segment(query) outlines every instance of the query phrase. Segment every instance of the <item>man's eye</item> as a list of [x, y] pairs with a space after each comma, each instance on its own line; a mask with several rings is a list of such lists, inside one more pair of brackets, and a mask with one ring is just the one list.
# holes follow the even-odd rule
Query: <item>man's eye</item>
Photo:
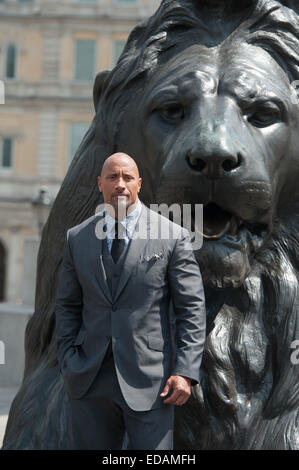
[[266, 127], [271, 125], [279, 121], [281, 118], [279, 109], [271, 108], [264, 108], [252, 112], [247, 114], [248, 123], [249, 121], [253, 126], [258, 127]]
[[159, 112], [162, 117], [166, 120], [171, 121], [176, 121], [183, 120], [185, 115], [184, 108], [182, 105], [178, 104], [172, 104], [174, 105], [169, 105], [162, 108], [160, 108]]

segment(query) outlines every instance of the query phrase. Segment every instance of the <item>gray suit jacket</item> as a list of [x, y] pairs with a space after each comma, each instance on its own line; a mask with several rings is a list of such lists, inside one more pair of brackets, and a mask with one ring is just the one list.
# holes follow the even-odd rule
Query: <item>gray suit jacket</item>
[[[117, 376], [124, 397], [129, 407], [140, 412], [160, 407], [164, 404], [160, 395], [170, 375], [175, 374], [191, 378], [193, 384], [198, 383], [205, 338], [206, 317], [204, 293], [200, 271], [192, 250], [184, 250], [184, 242], [190, 240], [188, 231], [142, 205], [142, 211], [136, 227], [136, 234], [143, 230], [143, 238], [132, 239], [128, 247], [116, 294], [112, 300], [105, 275], [102, 258], [102, 241], [95, 234], [102, 234], [104, 215], [95, 215], [67, 231], [56, 305], [56, 335], [58, 347], [58, 361], [67, 391], [75, 398], [83, 397], [100, 368], [111, 338]], [[151, 231], [160, 224], [164, 235], [169, 230], [172, 234], [171, 238], [150, 239]], [[176, 321], [175, 338], [172, 334], [170, 311], [171, 300]]]

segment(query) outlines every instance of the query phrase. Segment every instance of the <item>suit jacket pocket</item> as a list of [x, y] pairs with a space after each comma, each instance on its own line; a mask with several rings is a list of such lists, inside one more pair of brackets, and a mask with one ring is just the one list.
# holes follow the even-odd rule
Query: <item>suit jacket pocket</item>
[[82, 344], [84, 341], [86, 334], [86, 330], [80, 330], [78, 334], [73, 343], [74, 346], [78, 346]]
[[164, 343], [163, 339], [155, 336], [152, 336], [148, 335], [148, 347], [151, 349], [158, 351], [163, 351], [164, 347]]

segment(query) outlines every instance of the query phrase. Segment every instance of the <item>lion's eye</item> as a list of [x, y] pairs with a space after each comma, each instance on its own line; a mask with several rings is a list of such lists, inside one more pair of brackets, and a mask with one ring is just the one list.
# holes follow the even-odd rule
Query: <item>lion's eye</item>
[[275, 108], [269, 108], [262, 108], [248, 114], [248, 122], [250, 122], [253, 126], [258, 127], [266, 127], [271, 125], [280, 120], [280, 114], [279, 109]]
[[174, 104], [172, 105], [168, 105], [160, 109], [159, 112], [163, 118], [169, 121], [178, 121], [183, 119], [184, 117], [184, 108], [182, 105], [178, 104]]

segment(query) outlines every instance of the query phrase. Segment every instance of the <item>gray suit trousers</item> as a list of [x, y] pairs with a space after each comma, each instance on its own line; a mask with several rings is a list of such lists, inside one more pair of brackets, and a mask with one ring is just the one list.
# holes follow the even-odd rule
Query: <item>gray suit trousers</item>
[[79, 399], [75, 399], [69, 396], [72, 419], [74, 449], [83, 450], [119, 450], [123, 448], [124, 437], [126, 431], [129, 439], [129, 449], [138, 450], [173, 450], [174, 405], [165, 405], [161, 408], [145, 411], [135, 411], [129, 408], [123, 397], [116, 374], [111, 342], [97, 376], [85, 395]]

